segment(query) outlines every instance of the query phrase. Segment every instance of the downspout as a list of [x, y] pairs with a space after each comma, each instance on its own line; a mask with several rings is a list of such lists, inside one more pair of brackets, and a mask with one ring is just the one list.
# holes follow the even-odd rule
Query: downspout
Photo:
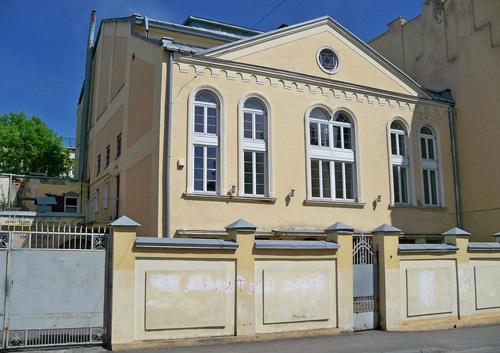
[[96, 19], [95, 10], [92, 10], [90, 17], [89, 32], [87, 44], [86, 63], [85, 72], [83, 101], [82, 106], [82, 110], [80, 130], [80, 143], [78, 173], [78, 178], [82, 180], [85, 179], [85, 173], [87, 142], [87, 129], [89, 113], [90, 97], [90, 84], [92, 73], [92, 66], [94, 42], [95, 24]]
[[168, 78], [167, 110], [167, 151], [166, 174], [166, 183], [165, 187], [166, 195], [166, 237], [170, 239], [170, 177], [171, 147], [171, 134], [172, 112], [172, 70], [173, 52], [169, 50], [169, 60], [167, 72]]
[[455, 192], [456, 208], [456, 222], [458, 228], [462, 228], [461, 219], [461, 211], [459, 191], [459, 185], [458, 172], [456, 150], [455, 138], [454, 123], [454, 105], [450, 105], [448, 109], [449, 120], [450, 126], [450, 131], [452, 154], [453, 163], [454, 181]]

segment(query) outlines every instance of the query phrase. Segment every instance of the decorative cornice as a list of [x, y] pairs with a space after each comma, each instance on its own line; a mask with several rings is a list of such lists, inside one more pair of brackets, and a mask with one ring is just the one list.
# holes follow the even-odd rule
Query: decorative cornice
[[277, 69], [229, 61], [219, 59], [185, 56], [175, 56], [174, 65], [180, 73], [189, 73], [193, 68], [195, 74], [199, 76], [209, 75], [213, 78], [222, 79], [244, 83], [253, 83], [261, 85], [315, 95], [330, 96], [336, 99], [344, 99], [349, 101], [383, 107], [387, 106], [394, 109], [410, 111], [420, 115], [420, 120], [430, 118], [434, 120], [446, 118], [448, 104], [423, 97], [418, 97], [345, 82], [322, 78], [314, 76]]

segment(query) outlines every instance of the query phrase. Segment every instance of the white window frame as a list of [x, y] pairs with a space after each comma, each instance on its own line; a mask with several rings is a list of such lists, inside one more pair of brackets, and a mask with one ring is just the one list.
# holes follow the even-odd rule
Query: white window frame
[[[418, 146], [420, 161], [421, 193], [421, 204], [426, 207], [445, 207], [444, 189], [442, 173], [443, 169], [441, 160], [440, 139], [439, 131], [433, 122], [427, 121], [420, 124], [418, 128]], [[434, 158], [424, 158], [422, 154], [422, 140], [425, 140], [426, 153], [425, 157], [429, 157], [429, 143], [433, 143]], [[435, 172], [436, 196], [437, 200], [433, 200], [431, 174], [432, 170]], [[428, 178], [428, 182], [427, 187], [429, 191], [429, 202], [426, 202], [425, 187], [425, 181], [424, 174], [427, 174]], [[425, 127], [430, 129], [433, 135], [423, 134], [421, 130]]]
[[[70, 213], [66, 210], [69, 208], [72, 209], [76, 209], [76, 211], [71, 213], [78, 213], [79, 205], [79, 196], [69, 195], [64, 197], [64, 212], [66, 213]], [[76, 206], [72, 205], [67, 205], [67, 200], [69, 199], [76, 199]]]
[[[390, 181], [391, 203], [393, 205], [403, 205], [407, 206], [411, 205], [413, 199], [411, 181], [412, 169], [410, 163], [411, 147], [409, 130], [409, 126], [403, 118], [399, 117], [395, 117], [388, 122], [388, 149], [390, 164], [390, 171], [389, 169]], [[406, 190], [403, 190], [401, 171], [402, 169], [406, 169]], [[396, 187], [395, 178], [398, 177], [399, 192], [400, 198], [398, 201], [396, 198], [395, 185]], [[392, 139], [393, 135], [396, 136], [396, 154], [393, 154], [392, 149]], [[391, 126], [395, 121], [402, 126], [403, 130], [396, 129], [392, 129]], [[400, 152], [400, 137], [402, 137], [405, 146], [403, 155]], [[402, 200], [403, 191], [405, 194], [408, 201], [404, 202]], [[394, 168], [398, 168], [398, 176], [394, 175]]]
[[[272, 109], [267, 99], [261, 94], [255, 92], [251, 92], [242, 96], [239, 102], [238, 108], [239, 122], [238, 136], [239, 158], [238, 195], [250, 197], [267, 197], [271, 198], [275, 197], [273, 177], [273, 137], [272, 122]], [[264, 194], [258, 194], [256, 191], [256, 170], [255, 161], [256, 157], [255, 153], [264, 153]], [[252, 187], [253, 193], [245, 193], [245, 176], [244, 172], [245, 162], [245, 152], [252, 152], [252, 176], [253, 180]], [[255, 138], [255, 115], [261, 113], [264, 115], [264, 140]], [[253, 114], [252, 119], [252, 138], [245, 138], [244, 133], [244, 117], [245, 113]], [[255, 100], [262, 105], [263, 111], [243, 107], [248, 100]]]
[[[354, 113], [345, 107], [337, 107], [333, 109], [321, 103], [317, 103], [308, 108], [305, 115], [306, 146], [307, 172], [307, 199], [313, 201], [342, 202], [351, 203], [362, 202], [362, 193], [360, 179], [361, 171], [358, 152], [359, 150], [359, 143], [357, 127], [358, 125]], [[330, 118], [328, 123], [329, 133], [329, 146], [317, 146], [311, 144], [310, 127], [311, 122], [317, 121], [309, 118], [312, 111], [317, 108], [322, 109]], [[330, 161], [330, 183], [331, 197], [327, 198], [323, 197], [323, 190], [320, 191], [320, 197], [313, 196], [312, 185], [312, 161], [319, 161]], [[343, 173], [343, 195], [336, 195], [335, 172], [335, 165], [341, 164]], [[345, 163], [352, 164], [352, 198], [346, 198], [346, 191]], [[334, 148], [334, 141], [333, 126], [339, 126], [341, 129], [341, 148]], [[351, 149], [345, 149], [343, 129], [349, 126], [351, 137]], [[339, 114], [344, 114], [350, 121], [350, 123], [337, 122], [333, 120]], [[320, 179], [322, 178], [320, 172]]]
[[[187, 174], [187, 182], [186, 193], [191, 194], [195, 193], [219, 195], [225, 194], [225, 114], [225, 101], [223, 96], [218, 89], [214, 86], [206, 84], [202, 84], [195, 87], [190, 93], [188, 100], [188, 156], [187, 161], [188, 165]], [[217, 165], [216, 192], [194, 190], [194, 154], [195, 146], [200, 146], [217, 147], [218, 156], [217, 161]], [[214, 96], [218, 102], [217, 112], [218, 118], [217, 124], [218, 128], [217, 135], [205, 133], [195, 133], [194, 129], [195, 113], [195, 96], [202, 91], [206, 91]], [[206, 189], [206, 184], [203, 188]]]

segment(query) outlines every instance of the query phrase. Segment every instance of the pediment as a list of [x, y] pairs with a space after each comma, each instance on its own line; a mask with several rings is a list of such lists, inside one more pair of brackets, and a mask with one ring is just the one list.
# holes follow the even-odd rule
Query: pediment
[[[367, 45], [329, 17], [319, 19], [265, 33], [251, 38], [203, 51], [199, 55], [250, 65], [300, 74], [311, 77], [317, 77], [390, 92], [418, 97], [430, 98], [428, 94], [415, 82]], [[318, 60], [318, 53], [325, 48], [334, 52], [339, 61], [338, 70], [326, 70]], [[326, 62], [327, 69], [331, 66]]]

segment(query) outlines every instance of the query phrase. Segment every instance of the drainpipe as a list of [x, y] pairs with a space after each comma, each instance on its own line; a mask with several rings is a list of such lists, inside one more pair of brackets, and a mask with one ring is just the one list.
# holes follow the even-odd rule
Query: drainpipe
[[454, 105], [450, 105], [448, 109], [449, 116], [450, 130], [451, 141], [452, 153], [453, 164], [454, 180], [455, 196], [456, 204], [456, 217], [457, 227], [461, 229], [462, 228], [461, 219], [461, 212], [459, 190], [459, 184], [457, 163], [456, 148], [455, 140], [454, 121]]
[[146, 37], [149, 38], [149, 20], [147, 16], [144, 17], [145, 27]]
[[80, 139], [79, 162], [78, 171], [79, 173], [78, 178], [82, 180], [85, 179], [86, 152], [87, 146], [87, 129], [89, 113], [90, 97], [90, 84], [92, 73], [92, 65], [94, 41], [95, 25], [96, 17], [95, 10], [92, 10], [90, 17], [89, 33], [87, 42], [86, 65], [85, 69], [84, 90], [82, 107], [82, 111], [80, 131]]
[[172, 111], [172, 72], [173, 52], [169, 50], [169, 60], [167, 72], [168, 78], [167, 110], [167, 151], [166, 174], [166, 184], [165, 188], [166, 194], [166, 237], [170, 239], [170, 178], [171, 146], [171, 133]]

